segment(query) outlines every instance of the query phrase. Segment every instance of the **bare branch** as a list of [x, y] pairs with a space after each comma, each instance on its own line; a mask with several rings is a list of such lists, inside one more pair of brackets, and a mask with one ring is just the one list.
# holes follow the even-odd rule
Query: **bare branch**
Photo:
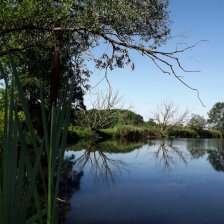
[[[130, 49], [135, 50], [142, 55], [146, 55], [157, 67], [163, 73], [167, 74], [172, 75], [180, 81], [184, 85], [188, 88], [196, 92], [199, 100], [203, 106], [204, 106], [199, 93], [198, 89], [192, 87], [184, 81], [183, 82], [182, 76], [178, 75], [174, 67], [175, 66], [184, 72], [198, 72], [200, 71], [189, 70], [185, 69], [182, 65], [179, 59], [176, 55], [182, 53], [196, 47], [199, 43], [207, 41], [205, 40], [201, 40], [196, 43], [183, 48], [177, 49], [173, 51], [167, 52], [153, 50], [142, 45], [137, 45], [132, 43], [130, 38], [129, 40], [121, 37], [118, 33], [110, 31], [101, 30], [101, 28], [87, 27], [89, 26], [81, 27], [83, 26], [75, 27], [69, 27], [65, 28], [61, 27], [39, 27], [31, 25], [21, 27], [3, 30], [0, 31], [0, 36], [4, 35], [8, 33], [21, 31], [34, 30], [46, 32], [84, 32], [88, 35], [92, 36], [95, 38], [102, 38], [108, 43], [112, 45], [113, 51], [112, 56], [107, 62], [106, 70], [112, 65], [114, 58], [114, 52], [117, 46], [122, 47], [125, 49]], [[106, 74], [104, 78], [107, 78]]]
[[125, 113], [122, 113], [121, 110], [124, 109], [124, 105], [121, 101], [123, 99], [119, 96], [119, 92], [113, 92], [113, 89], [110, 87], [106, 93], [104, 92], [97, 92], [92, 101], [92, 107], [89, 111], [83, 110], [78, 112], [81, 113], [83, 125], [88, 126], [91, 130], [95, 131], [99, 131], [98, 130], [106, 127], [118, 119], [122, 119], [125, 115]]
[[190, 111], [187, 109], [185, 109], [182, 113], [179, 109], [178, 106], [174, 105], [173, 103], [168, 101], [163, 101], [160, 106], [157, 107], [157, 111], [155, 112], [153, 112], [153, 117], [155, 121], [159, 124], [162, 133], [163, 132], [167, 131], [170, 127], [172, 127], [184, 124], [187, 122]]

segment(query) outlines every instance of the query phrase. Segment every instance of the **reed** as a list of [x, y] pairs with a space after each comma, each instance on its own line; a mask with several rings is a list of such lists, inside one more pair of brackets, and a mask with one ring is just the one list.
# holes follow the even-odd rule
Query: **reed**
[[[30, 116], [26, 99], [24, 95], [13, 57], [9, 53], [10, 65], [10, 73], [6, 72], [2, 62], [0, 60], [0, 73], [4, 80], [5, 87], [4, 112], [4, 127], [3, 146], [0, 150], [0, 172], [1, 176], [0, 183], [0, 224], [17, 224], [43, 223], [54, 224], [59, 223], [60, 219], [58, 209], [57, 199], [59, 190], [60, 177], [63, 161], [71, 109], [71, 102], [72, 96], [71, 92], [72, 86], [72, 82], [65, 82], [65, 87], [67, 91], [60, 97], [58, 106], [53, 104], [50, 115], [50, 126], [47, 118], [45, 108], [45, 102], [43, 97], [43, 93], [41, 90], [41, 109], [44, 134], [42, 141], [38, 141], [38, 137], [36, 133]], [[25, 125], [31, 137], [31, 145], [28, 146], [26, 140], [26, 132], [22, 126], [19, 117], [19, 113], [17, 109], [17, 102], [20, 102], [25, 118]], [[41, 155], [47, 154], [47, 167], [43, 166], [41, 162]], [[39, 192], [39, 185], [43, 186], [45, 194]], [[47, 168], [47, 182], [44, 172]]]

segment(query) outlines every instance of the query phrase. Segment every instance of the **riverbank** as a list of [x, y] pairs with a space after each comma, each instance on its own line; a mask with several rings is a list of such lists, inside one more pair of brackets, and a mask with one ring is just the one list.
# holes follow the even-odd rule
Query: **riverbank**
[[69, 132], [68, 141], [69, 143], [76, 142], [83, 139], [88, 139], [86, 140], [101, 138], [99, 139], [110, 140], [110, 139], [117, 140], [124, 140], [128, 141], [145, 140], [153, 138], [222, 138], [223, 136], [222, 132], [214, 129], [194, 129], [187, 127], [174, 127], [169, 129], [165, 131], [161, 131], [158, 127], [151, 127], [139, 126], [127, 125], [123, 125], [118, 127], [103, 129], [101, 129], [95, 132], [87, 128], [83, 129], [78, 127], [72, 126], [69, 127]]

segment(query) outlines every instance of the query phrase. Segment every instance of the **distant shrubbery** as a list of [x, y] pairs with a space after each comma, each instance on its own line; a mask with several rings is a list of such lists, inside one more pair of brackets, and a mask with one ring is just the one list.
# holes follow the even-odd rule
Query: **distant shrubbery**
[[167, 134], [168, 134], [169, 137], [177, 137], [190, 138], [194, 138], [199, 137], [197, 132], [194, 130], [190, 128], [186, 127], [175, 127], [170, 129], [169, 129]]
[[192, 128], [186, 127], [173, 127], [175, 128], [171, 128], [168, 132], [168, 137], [173, 137], [190, 138], [218, 138], [222, 137], [222, 133], [220, 131], [212, 129], [200, 129], [196, 130]]
[[108, 138], [119, 139], [123, 139], [132, 141], [140, 139], [152, 138], [153, 137], [158, 137], [158, 130], [155, 128], [150, 128], [142, 126], [125, 125], [121, 125], [121, 126], [113, 128], [107, 129], [102, 129], [101, 131], [103, 135], [104, 136]]
[[[117, 112], [119, 111], [119, 115], [123, 114], [123, 115], [113, 119], [107, 126], [100, 129], [95, 130], [87, 127], [82, 123], [82, 119], [78, 115], [76, 122], [69, 129], [69, 141], [75, 141], [81, 139], [89, 139], [98, 137], [105, 139], [122, 139], [130, 141], [134, 141], [142, 139], [155, 138], [167, 138], [171, 137], [190, 138], [218, 138], [222, 137], [222, 133], [220, 131], [212, 129], [206, 129], [206, 120], [202, 117], [198, 115], [192, 115], [191, 119], [186, 126], [180, 125], [167, 125], [167, 127], [164, 131], [153, 119], [151, 119], [145, 123], [142, 116], [131, 111], [125, 110], [114, 110]], [[108, 113], [108, 117], [110, 114], [110, 112], [102, 111], [104, 113]]]

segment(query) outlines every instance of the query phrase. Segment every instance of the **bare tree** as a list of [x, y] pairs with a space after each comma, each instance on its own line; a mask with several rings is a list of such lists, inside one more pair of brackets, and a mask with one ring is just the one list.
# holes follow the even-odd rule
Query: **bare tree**
[[83, 126], [87, 127], [94, 131], [98, 131], [98, 130], [106, 127], [116, 120], [118, 119], [122, 119], [125, 115], [125, 113], [120, 110], [124, 109], [124, 105], [120, 96], [118, 91], [114, 92], [112, 88], [110, 87], [108, 91], [109, 92], [97, 92], [92, 103], [92, 108], [89, 110], [84, 110], [80, 111]]
[[155, 112], [153, 112], [153, 119], [157, 122], [160, 127], [161, 132], [165, 132], [166, 131], [171, 127], [172, 127], [184, 124], [187, 122], [190, 111], [187, 109], [186, 109], [182, 112], [177, 105], [169, 101], [163, 101], [160, 106], [157, 107], [157, 111]]

